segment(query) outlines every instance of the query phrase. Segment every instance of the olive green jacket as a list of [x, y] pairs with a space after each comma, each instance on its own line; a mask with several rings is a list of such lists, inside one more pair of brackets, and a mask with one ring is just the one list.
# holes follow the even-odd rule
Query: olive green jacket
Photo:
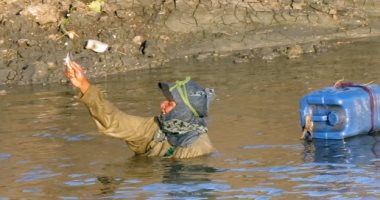
[[[91, 85], [87, 91], [80, 99], [86, 106], [95, 122], [99, 132], [112, 137], [123, 139], [128, 145], [130, 149], [139, 155], [156, 156], [163, 156], [171, 146], [167, 140], [159, 141], [154, 140], [154, 137], [159, 127], [156, 117], [141, 117], [129, 115], [120, 110], [105, 98], [102, 92], [95, 86]], [[207, 133], [202, 135], [188, 147], [185, 148], [177, 147], [171, 157], [176, 158], [188, 158], [200, 156], [208, 154], [214, 151], [214, 149], [210, 141]]]

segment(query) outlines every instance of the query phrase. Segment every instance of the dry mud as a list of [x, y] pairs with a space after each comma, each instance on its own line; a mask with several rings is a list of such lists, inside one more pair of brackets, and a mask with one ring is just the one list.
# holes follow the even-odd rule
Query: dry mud
[[[80, 1], [68, 0], [57, 1], [53, 0], [0, 0], [0, 84], [43, 84], [68, 82], [63, 73], [63, 59], [68, 52], [72, 52], [75, 59], [84, 66], [90, 79], [140, 69], [159, 67], [172, 59], [188, 59], [207, 60], [231, 56], [234, 63], [253, 62], [258, 59], [272, 60], [279, 56], [284, 56], [293, 59], [309, 53], [315, 54], [340, 44], [348, 43], [354, 39], [379, 36], [380, 30], [380, 2], [373, 0], [250, 0], [208, 0], [204, 1], [194, 0], [84, 0]], [[109, 45], [105, 52], [98, 53], [84, 47], [89, 39], [101, 41]], [[101, 5], [99, 11], [88, 5]]]

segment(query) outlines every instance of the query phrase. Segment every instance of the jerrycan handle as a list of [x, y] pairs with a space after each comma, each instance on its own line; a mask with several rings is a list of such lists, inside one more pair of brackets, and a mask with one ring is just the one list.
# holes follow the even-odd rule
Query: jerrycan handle
[[340, 120], [339, 114], [333, 111], [330, 112], [326, 115], [313, 115], [312, 117], [312, 121], [315, 122], [327, 122], [330, 126], [334, 126], [337, 125]]

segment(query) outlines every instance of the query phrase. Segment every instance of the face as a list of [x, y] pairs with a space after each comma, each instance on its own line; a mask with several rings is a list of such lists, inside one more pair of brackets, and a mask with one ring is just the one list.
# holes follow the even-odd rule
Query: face
[[172, 110], [173, 110], [176, 105], [176, 102], [175, 101], [165, 100], [161, 103], [160, 108], [161, 106], [161, 112], [162, 114], [166, 114], [170, 112]]

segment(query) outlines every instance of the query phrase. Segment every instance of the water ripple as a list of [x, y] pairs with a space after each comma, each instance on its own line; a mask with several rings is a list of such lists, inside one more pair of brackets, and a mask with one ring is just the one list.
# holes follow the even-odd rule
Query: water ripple
[[60, 197], [59, 198], [59, 199], [64, 200], [78, 200], [81, 198], [74, 196], [62, 196]]
[[73, 180], [65, 182], [64, 184], [71, 187], [84, 186], [93, 185], [97, 183], [97, 178], [93, 177], [89, 178], [87, 178], [82, 180], [80, 179]]
[[36, 171], [32, 171], [24, 173], [22, 178], [18, 179], [17, 178], [17, 182], [27, 182], [39, 179], [44, 179], [61, 175], [61, 173], [54, 173], [48, 170], [34, 170]]
[[10, 158], [11, 156], [11, 154], [5, 153], [0, 153], [0, 162], [2, 160], [6, 160]]
[[123, 191], [117, 191], [116, 194], [109, 196], [103, 197], [100, 199], [137, 199], [138, 196], [136, 195], [140, 192], [138, 191], [130, 191], [127, 190]]
[[66, 139], [68, 141], [84, 141], [91, 140], [94, 138], [86, 134], [78, 134], [80, 135], [66, 136], [63, 138]]
[[331, 200], [378, 200], [378, 198], [376, 197], [366, 196], [356, 197], [358, 198], [350, 197], [345, 197], [341, 195], [338, 195], [336, 196], [328, 199]]
[[43, 191], [39, 189], [25, 189], [23, 190], [22, 191], [22, 192], [27, 193], [40, 193]]
[[371, 178], [362, 176], [353, 177], [349, 175], [331, 175], [328, 174], [324, 175], [317, 175], [305, 178], [298, 177], [292, 178], [290, 179], [293, 181], [304, 182], [308, 182], [327, 183], [348, 183], [367, 184], [377, 184], [377, 180], [375, 178]]
[[322, 166], [335, 167], [340, 167], [351, 168], [355, 168], [358, 166], [354, 164], [338, 163], [325, 163], [311, 162], [313, 163], [309, 163], [303, 164], [303, 166], [310, 167], [318, 167]]
[[55, 138], [63, 139], [69, 141], [86, 141], [94, 139], [95, 138], [87, 134], [66, 134], [68, 133], [61, 134], [43, 133], [37, 133], [32, 135], [35, 137], [38, 137], [52, 139], [57, 139]]
[[290, 172], [294, 171], [298, 172], [301, 170], [309, 169], [308, 167], [290, 166], [276, 166], [272, 167], [266, 167], [248, 168], [233, 168], [229, 169], [229, 171], [236, 172]]
[[245, 192], [258, 193], [256, 192], [261, 193], [265, 193], [272, 196], [277, 196], [283, 194], [284, 192], [283, 190], [275, 188], [242, 188], [238, 189], [238, 191]]
[[302, 192], [311, 197], [322, 197], [330, 195], [339, 195], [340, 193], [332, 191], [304, 191]]
[[177, 192], [175, 193], [184, 192], [188, 192], [207, 191], [220, 192], [225, 190], [230, 189], [230, 185], [226, 184], [207, 183], [191, 184], [192, 183], [186, 184], [172, 184], [158, 183], [156, 184], [146, 185], [142, 187], [142, 190], [149, 192], [156, 193], [160, 193]]
[[259, 145], [248, 145], [241, 147], [244, 149], [256, 149], [273, 148], [283, 148], [299, 150], [304, 148], [303, 146], [299, 144], [289, 145], [281, 144], [277, 145], [261, 144]]
[[268, 200], [272, 198], [269, 196], [260, 196], [249, 194], [245, 195], [240, 195], [226, 196], [220, 197], [216, 199], [248, 199], [263, 200]]

